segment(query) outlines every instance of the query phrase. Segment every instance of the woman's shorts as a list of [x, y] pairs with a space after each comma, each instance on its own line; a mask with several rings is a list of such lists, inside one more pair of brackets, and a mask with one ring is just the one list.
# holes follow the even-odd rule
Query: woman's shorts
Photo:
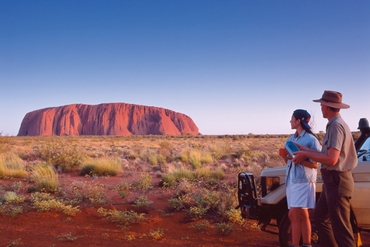
[[287, 198], [288, 208], [292, 207], [305, 208], [313, 208], [315, 207], [316, 195], [315, 193], [316, 185], [315, 183], [291, 183], [287, 186], [286, 190], [286, 194]]

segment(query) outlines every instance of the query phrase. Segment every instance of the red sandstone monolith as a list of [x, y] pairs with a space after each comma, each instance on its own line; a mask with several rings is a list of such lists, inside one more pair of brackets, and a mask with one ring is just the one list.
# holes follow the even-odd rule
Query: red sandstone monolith
[[121, 103], [105, 103], [97, 105], [73, 104], [64, 106], [47, 108], [34, 111], [27, 113], [22, 121], [18, 136], [54, 136], [52, 135], [65, 136], [94, 135], [114, 135], [118, 136], [141, 135], [177, 135], [186, 134], [199, 135], [199, 130], [191, 118], [184, 114], [158, 107]]

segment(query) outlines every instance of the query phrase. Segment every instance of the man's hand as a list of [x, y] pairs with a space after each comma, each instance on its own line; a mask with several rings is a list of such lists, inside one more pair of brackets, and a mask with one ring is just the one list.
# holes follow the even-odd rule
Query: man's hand
[[305, 151], [298, 151], [294, 153], [295, 156], [292, 161], [296, 164], [300, 164], [305, 160], [306, 160], [307, 157], [305, 155]]

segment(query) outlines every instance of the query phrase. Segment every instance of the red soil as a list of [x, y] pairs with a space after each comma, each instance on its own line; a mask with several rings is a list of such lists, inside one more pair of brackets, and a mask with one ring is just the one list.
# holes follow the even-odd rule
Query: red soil
[[[77, 215], [73, 217], [57, 212], [37, 212], [31, 210], [13, 217], [0, 215], [0, 247], [13, 246], [45, 247], [50, 246], [108, 246], [112, 247], [119, 246], [190, 246], [224, 246], [275, 247], [279, 246], [278, 236], [270, 233], [263, 232], [258, 229], [251, 227], [253, 222], [249, 221], [247, 226], [240, 227], [229, 235], [223, 235], [212, 226], [204, 230], [197, 230], [188, 227], [201, 222], [187, 220], [185, 212], [176, 212], [169, 214], [164, 213], [168, 205], [168, 200], [174, 193], [156, 187], [144, 195], [154, 202], [150, 211], [145, 216], [147, 220], [133, 225], [125, 231], [97, 213], [99, 206], [93, 207], [82, 207]], [[116, 196], [112, 196], [112, 203], [105, 208], [130, 209], [130, 204], [125, 203], [115, 191]], [[154, 240], [149, 236], [150, 230], [164, 229], [164, 237], [159, 240]], [[116, 184], [123, 179], [116, 177], [107, 179], [97, 179], [99, 183]], [[74, 179], [85, 180], [89, 179], [76, 176], [67, 176], [63, 178], [66, 182]], [[363, 238], [364, 246], [369, 246], [370, 238], [366, 233]], [[0, 180], [1, 185], [15, 181]], [[127, 236], [136, 236], [132, 241], [127, 240]]]

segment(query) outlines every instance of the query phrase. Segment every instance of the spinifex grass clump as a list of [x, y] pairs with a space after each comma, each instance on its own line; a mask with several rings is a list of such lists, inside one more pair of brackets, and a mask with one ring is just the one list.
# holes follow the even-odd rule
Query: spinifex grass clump
[[31, 167], [31, 181], [35, 182], [33, 188], [35, 191], [44, 192], [56, 192], [57, 190], [59, 185], [58, 180], [58, 174], [53, 167], [46, 164], [37, 164]]
[[115, 176], [119, 173], [122, 172], [122, 163], [120, 158], [118, 157], [102, 157], [104, 158], [93, 159], [89, 159], [85, 161], [83, 166], [80, 172], [80, 175], [103, 176]]
[[184, 179], [189, 180], [191, 181], [195, 179], [195, 175], [194, 172], [187, 169], [178, 169], [171, 173], [163, 175], [161, 181], [160, 180], [160, 185], [164, 187], [171, 187], [175, 186], [178, 182]]
[[5, 153], [1, 153], [0, 156], [0, 178], [13, 178], [17, 177], [19, 178], [28, 176], [28, 172], [26, 170], [23, 160], [18, 156], [15, 154], [11, 152], [7, 152]]

